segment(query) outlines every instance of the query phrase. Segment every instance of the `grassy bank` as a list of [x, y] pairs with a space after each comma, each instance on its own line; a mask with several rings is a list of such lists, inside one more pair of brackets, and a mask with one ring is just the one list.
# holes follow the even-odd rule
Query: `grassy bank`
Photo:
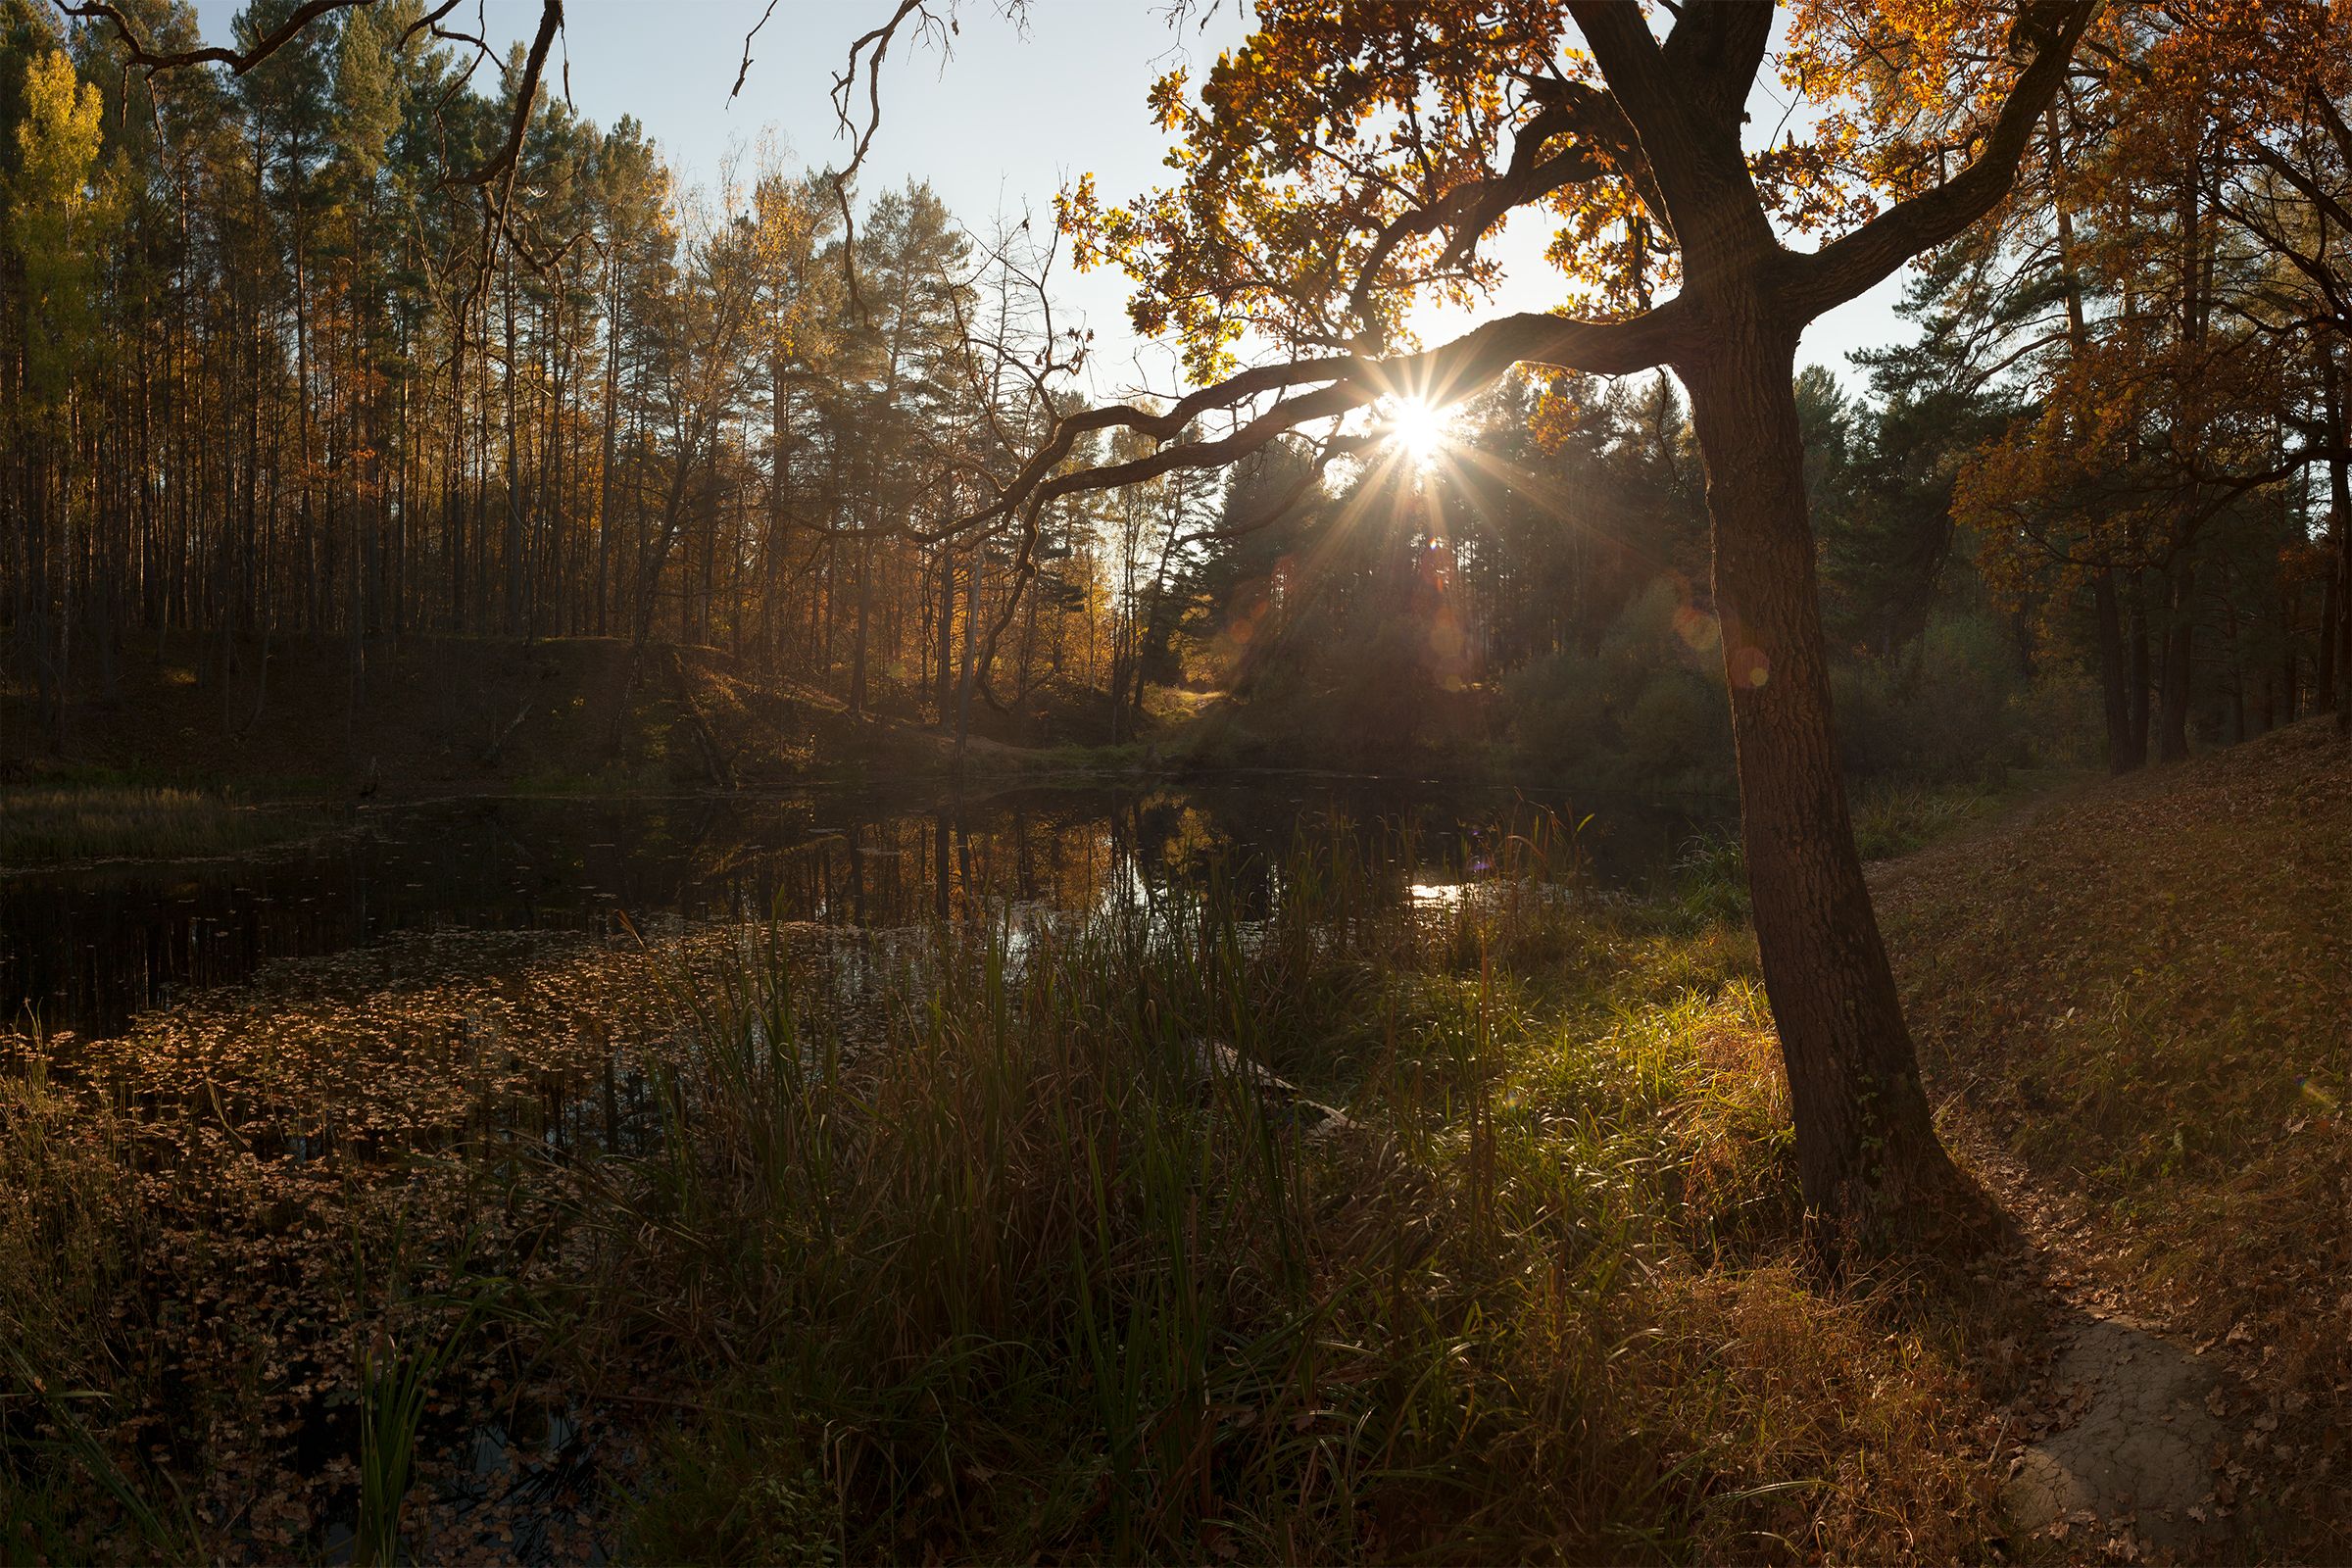
[[0, 1109], [0, 1326], [22, 1362], [1, 1369], [0, 1551], [13, 1557], [312, 1556], [344, 1543], [436, 1559], [521, 1542], [567, 1559], [598, 1539], [633, 1559], [1746, 1557], [1949, 1558], [1989, 1534], [1990, 1432], [1946, 1345], [1877, 1298], [1825, 1294], [1802, 1273], [1782, 1090], [1747, 938], [1732, 925], [1564, 896], [1565, 845], [1513, 849], [1472, 893], [1413, 905], [1337, 840], [1301, 847], [1271, 915], [1245, 923], [1219, 895], [1013, 931], [984, 926], [846, 940], [800, 931], [712, 933], [640, 952], [478, 935], [409, 942], [279, 971], [254, 993], [191, 1004], [51, 1067], [21, 1050]]
[[[778, 1560], [829, 1547], [853, 1559], [1070, 1555], [1209, 1560], [1780, 1555], [1939, 1556], [1969, 1537], [1982, 1502], [1947, 1366], [1862, 1302], [1819, 1298], [1795, 1267], [1792, 1185], [1769, 1031], [1738, 938], [1592, 923], [1528, 887], [1427, 920], [1372, 918], [1354, 867], [1321, 860], [1296, 869], [1282, 912], [1249, 939], [1213, 902], [1161, 929], [1099, 923], [1010, 956], [987, 939], [951, 943], [936, 971], [896, 999], [893, 1038], [861, 1061], [760, 1062], [759, 1042], [784, 1033], [784, 997], [752, 973], [710, 1023], [723, 1076], [691, 1098], [751, 1111], [716, 1123], [720, 1158], [673, 1166], [622, 1227], [615, 1278], [698, 1282], [699, 1360], [721, 1366], [716, 1417], [679, 1432], [630, 1541], [647, 1559]], [[690, 1316], [675, 1298], [651, 1314], [673, 1325]]]
[[221, 791], [84, 780], [70, 783], [27, 787], [0, 787], [0, 868], [20, 868], [105, 858], [187, 858], [242, 853], [323, 831], [327, 824], [323, 812], [300, 808], [265, 808]]

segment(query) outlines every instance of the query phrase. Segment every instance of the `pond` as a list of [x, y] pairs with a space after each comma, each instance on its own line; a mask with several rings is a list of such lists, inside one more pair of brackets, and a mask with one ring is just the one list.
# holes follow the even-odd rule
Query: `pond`
[[[626, 800], [476, 799], [361, 809], [334, 832], [272, 852], [214, 860], [103, 864], [0, 876], [0, 1000], [71, 1046], [53, 1053], [0, 1030], [0, 1189], [20, 1185], [43, 1226], [116, 1215], [121, 1226], [60, 1249], [36, 1226], [0, 1229], [0, 1321], [42, 1321], [34, 1348], [53, 1387], [102, 1386], [130, 1466], [251, 1560], [349, 1559], [370, 1510], [357, 1470], [408, 1376], [435, 1390], [390, 1446], [418, 1457], [405, 1524], [415, 1559], [603, 1560], [619, 1513], [655, 1471], [661, 1425], [706, 1397], [688, 1356], [644, 1323], [698, 1321], [705, 1265], [738, 1279], [734, 1264], [668, 1252], [672, 1199], [708, 1215], [747, 1148], [831, 1150], [834, 1134], [871, 1152], [873, 1127], [984, 1126], [979, 1111], [1085, 1104], [1159, 1129], [1152, 1098], [1097, 1092], [1144, 1082], [1161, 1003], [1246, 1033], [1267, 1018], [1359, 1021], [1349, 958], [1302, 979], [1291, 958], [1369, 934], [1357, 955], [1420, 952], [1373, 943], [1446, 925], [1359, 915], [1457, 905], [1471, 877], [1524, 867], [1588, 890], [1640, 885], [1719, 815], [1674, 805], [1593, 808], [1519, 793], [1301, 776], [1232, 783], [896, 796], [871, 791]], [[1059, 961], [1029, 1055], [987, 1030], [996, 954]], [[1269, 962], [1200, 958], [1185, 938], [1189, 893], [1272, 936], [1308, 930], [1304, 947], [1268, 943]], [[688, 1229], [765, 1248], [830, 1207], [800, 1195], [772, 1213]], [[1205, 1126], [1218, 1072], [1256, 1086], [1237, 1048], [1214, 1045], [1165, 1128]], [[915, 1083], [1054, 1085], [1053, 1095], [899, 1100]], [[1178, 933], [1177, 956], [1121, 962], [1102, 931]], [[745, 924], [782, 920], [779, 968], [745, 967]], [[1081, 1038], [1123, 1042], [1132, 1054], [1102, 1078], [1065, 1049]], [[1347, 1115], [1301, 1099], [1260, 1129]], [[926, 1008], [981, 1029], [926, 1033]], [[1544, 845], [1540, 869], [1507, 833]], [[29, 1420], [22, 1389], [0, 1422]], [[959, 1104], [944, 1121], [899, 1110]]]
[[400, 933], [458, 930], [657, 931], [767, 917], [844, 927], [890, 928], [1019, 907], [1077, 910], [1218, 875], [1247, 909], [1274, 898], [1273, 870], [1302, 832], [1349, 831], [1382, 870], [1393, 897], [1427, 896], [1455, 882], [1509, 823], [1525, 827], [1550, 812], [1575, 833], [1585, 876], [1601, 887], [1640, 885], [1667, 864], [1693, 833], [1725, 819], [1720, 802], [1584, 804], [1529, 791], [1317, 777], [1121, 788], [1036, 788], [937, 795], [839, 790], [764, 796], [595, 799], [483, 798], [358, 809], [346, 829], [295, 846], [217, 860], [120, 863], [0, 874], [0, 1006], [12, 1023], [101, 1038], [197, 989], [243, 983], [271, 960], [329, 956]]

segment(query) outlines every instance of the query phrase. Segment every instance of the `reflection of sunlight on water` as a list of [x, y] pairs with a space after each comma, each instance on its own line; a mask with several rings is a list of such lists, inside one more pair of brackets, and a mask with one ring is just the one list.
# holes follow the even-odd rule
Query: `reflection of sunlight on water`
[[1411, 900], [1415, 906], [1429, 905], [1441, 909], [1459, 906], [1468, 896], [1470, 884], [1456, 881], [1445, 883], [1414, 882], [1408, 889]]
[[[250, 983], [269, 963], [354, 952], [405, 933], [536, 931], [570, 933], [596, 943], [627, 930], [653, 943], [768, 918], [878, 933], [967, 920], [1042, 932], [1091, 914], [1134, 914], [1143, 930], [1164, 930], [1196, 896], [1230, 904], [1245, 937], [1286, 906], [1281, 866], [1298, 842], [1347, 837], [1372, 876], [1367, 898], [1407, 903], [1425, 919], [1452, 919], [1501, 900], [1555, 895], [1522, 886], [1558, 878], [1551, 857], [1566, 845], [1578, 884], [1590, 888], [1574, 832], [1563, 825], [1541, 846], [1500, 824], [1530, 804], [1484, 793], [1458, 802], [1428, 789], [1336, 780], [1327, 785], [1088, 793], [1029, 791], [920, 806], [849, 794], [734, 801], [438, 802], [377, 812], [348, 838], [194, 867], [171, 862], [0, 877], [0, 1021], [27, 1016], [84, 1037], [121, 1033], [138, 1015], [220, 986]], [[1686, 835], [1680, 819], [1618, 833], [1633, 852], [1602, 882], [1665, 861]]]

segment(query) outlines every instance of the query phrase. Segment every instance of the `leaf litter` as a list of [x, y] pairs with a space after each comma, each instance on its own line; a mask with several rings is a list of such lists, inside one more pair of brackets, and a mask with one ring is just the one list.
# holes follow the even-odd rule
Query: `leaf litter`
[[[113, 1039], [0, 1037], [0, 1317], [82, 1387], [95, 1436], [120, 1473], [151, 1476], [209, 1554], [236, 1562], [349, 1553], [362, 1501], [360, 1424], [377, 1402], [368, 1368], [433, 1366], [416, 1426], [414, 1486], [395, 1521], [417, 1561], [594, 1560], [646, 1457], [638, 1419], [682, 1396], [658, 1354], [603, 1356], [595, 1388], [580, 1385], [571, 1292], [591, 1266], [574, 1217], [591, 1196], [584, 1154], [641, 1152], [658, 1135], [660, 1063], [689, 1041], [675, 981], [727, 959], [753, 933], [718, 927], [639, 944], [554, 933], [461, 930], [396, 935], [370, 947], [267, 966], [249, 986], [199, 993]], [[795, 925], [786, 939], [834, 961], [808, 966], [834, 990], [832, 1021], [850, 1036], [869, 1031], [857, 1006], [892, 938]], [[0, 1383], [0, 1429], [44, 1443], [59, 1433], [42, 1394]], [[62, 1278], [45, 1250], [66, 1240], [103, 1257], [75, 1281]], [[83, 1540], [88, 1560], [142, 1554], [135, 1535]], [[52, 1174], [71, 1166], [84, 1213], [63, 1213]], [[63, 1304], [79, 1298], [96, 1316], [74, 1322]]]
[[[2123, 1538], [2134, 1552], [2241, 1556], [2256, 1540], [2329, 1558], [2349, 1547], [2335, 1458], [2352, 1419], [2352, 1124], [2341, 1111], [2352, 1056], [2352, 760], [2321, 719], [2161, 772], [2087, 786], [1976, 833], [1873, 870], [1874, 889], [1933, 1091], [1944, 1097], [1943, 1124], [2029, 1240], [2031, 1284], [2053, 1298], [2048, 1362], [2063, 1366], [2082, 1324], [2120, 1320], [2156, 1341], [2132, 1361], [2110, 1356], [2088, 1401], [2048, 1375], [2020, 1402], [2019, 1427], [2045, 1435], [2073, 1430], [2101, 1396], [2123, 1401], [2182, 1359], [2211, 1370], [2211, 1389], [2148, 1420], [2171, 1430], [2212, 1426], [2199, 1483], [2165, 1503], [2195, 1535], [2159, 1545], [2144, 1528]], [[2090, 1536], [2068, 1524], [2069, 1550], [2083, 1550]]]

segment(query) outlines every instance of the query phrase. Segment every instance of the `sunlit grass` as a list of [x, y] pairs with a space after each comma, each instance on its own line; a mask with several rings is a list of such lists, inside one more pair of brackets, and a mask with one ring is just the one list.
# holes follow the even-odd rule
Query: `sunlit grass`
[[[730, 1372], [717, 1417], [679, 1441], [634, 1526], [642, 1556], [759, 1561], [822, 1547], [844, 1558], [1071, 1555], [1213, 1560], [1754, 1554], [1937, 1555], [1968, 1537], [1977, 1480], [1939, 1407], [1953, 1374], [1861, 1302], [1824, 1301], [1797, 1267], [1795, 1191], [1773, 1042], [1745, 941], [1717, 929], [1677, 937], [1598, 918], [1523, 882], [1419, 921], [1375, 912], [1364, 868], [1340, 858], [1301, 861], [1271, 923], [1246, 930], [1213, 899], [1151, 923], [1108, 918], [1010, 945], [999, 931], [961, 930], [891, 988], [887, 1040], [850, 1054], [799, 1010], [789, 973], [756, 955], [697, 1003], [699, 1040], [674, 1095], [702, 1147], [668, 1143], [600, 1208], [611, 1284]], [[1200, 1050], [1227, 1041], [1242, 1070]]]

